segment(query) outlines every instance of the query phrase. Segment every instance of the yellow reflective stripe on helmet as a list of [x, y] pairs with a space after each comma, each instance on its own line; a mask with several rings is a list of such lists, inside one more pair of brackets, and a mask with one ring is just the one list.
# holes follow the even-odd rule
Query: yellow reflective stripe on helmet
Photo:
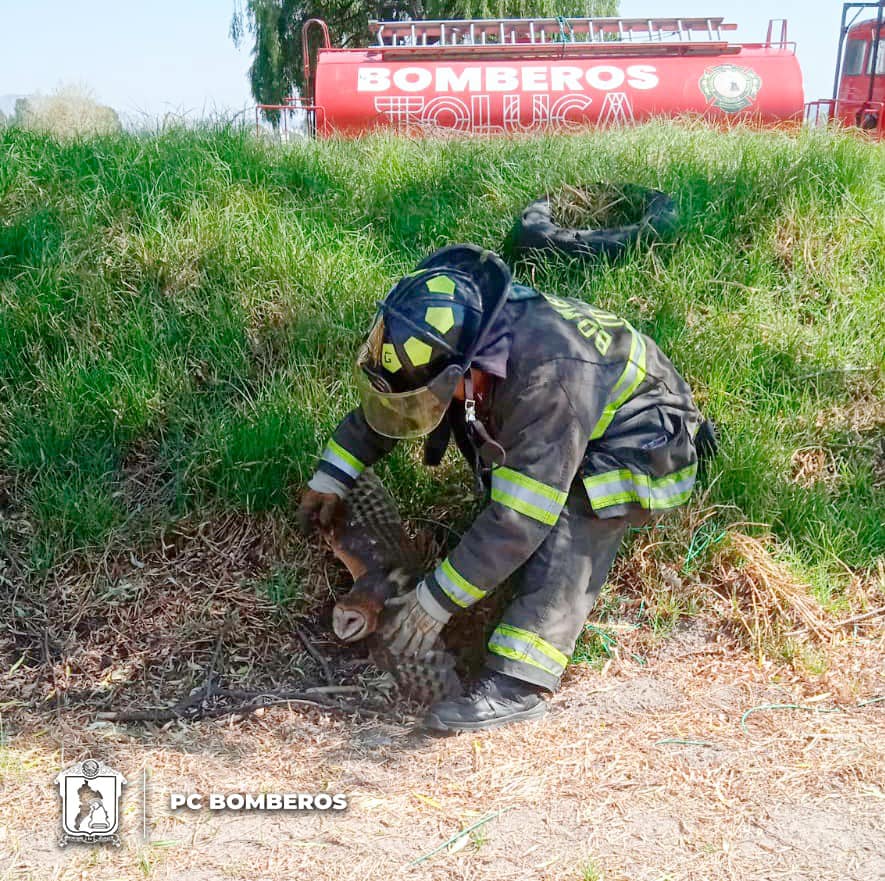
[[491, 496], [492, 500], [548, 525], [556, 524], [568, 494], [506, 467], [497, 467], [492, 474], [492, 487]]
[[696, 478], [698, 464], [694, 463], [680, 470], [662, 478], [653, 478], [644, 474], [632, 472], [628, 469], [620, 469], [586, 477], [583, 482], [594, 510], [620, 504], [636, 503], [647, 510], [662, 510], [682, 504], [690, 497]]
[[383, 343], [381, 350], [381, 355], [380, 364], [388, 373], [395, 373], [402, 368], [402, 364], [392, 343]]
[[448, 306], [431, 306], [426, 309], [425, 316], [425, 320], [429, 325], [442, 334], [445, 334], [453, 328], [455, 324], [454, 310]]
[[502, 623], [495, 628], [488, 645], [489, 651], [515, 661], [527, 663], [553, 676], [560, 677], [568, 661], [568, 657], [538, 635], [514, 626]]
[[334, 440], [330, 439], [320, 459], [328, 462], [332, 465], [355, 479], [362, 473], [366, 466], [348, 451]]
[[455, 570], [450, 561], [446, 559], [433, 571], [433, 577], [450, 600], [460, 607], [466, 608], [485, 596], [485, 592], [471, 583]]
[[440, 274], [430, 279], [425, 283], [427, 290], [432, 293], [436, 293], [448, 295], [454, 294], [456, 290], [456, 283], [452, 278], [444, 274]]
[[602, 436], [610, 424], [619, 408], [630, 398], [646, 376], [646, 344], [641, 334], [631, 328], [632, 333], [631, 348], [625, 368], [612, 390], [609, 401], [591, 433], [590, 439], [595, 440]]
[[414, 367], [427, 365], [430, 362], [433, 351], [432, 346], [414, 336], [409, 338], [403, 345], [403, 349]]

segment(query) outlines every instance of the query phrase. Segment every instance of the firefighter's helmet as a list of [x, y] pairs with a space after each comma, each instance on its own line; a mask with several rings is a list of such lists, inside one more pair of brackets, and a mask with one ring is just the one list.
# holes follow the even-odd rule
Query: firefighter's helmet
[[396, 284], [381, 304], [369, 336], [358, 357], [356, 376], [365, 415], [370, 425], [381, 434], [399, 438], [423, 436], [439, 424], [461, 379], [481, 344], [484, 331], [505, 300], [510, 281], [509, 269], [494, 255], [472, 246], [452, 246], [435, 253]]
[[478, 333], [482, 316], [482, 301], [474, 280], [462, 271], [443, 269], [424, 269], [403, 278], [394, 288], [380, 306], [381, 344], [377, 365], [382, 378], [393, 392], [405, 392], [424, 386], [447, 367], [464, 356]]

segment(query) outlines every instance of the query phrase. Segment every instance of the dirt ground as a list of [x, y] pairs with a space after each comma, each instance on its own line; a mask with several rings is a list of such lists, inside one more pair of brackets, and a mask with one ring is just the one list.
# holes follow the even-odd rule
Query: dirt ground
[[[600, 670], [574, 666], [544, 720], [473, 735], [435, 737], [417, 730], [412, 719], [352, 718], [306, 707], [273, 707], [247, 718], [123, 728], [71, 712], [6, 731], [0, 758], [0, 876], [4, 879], [289, 879], [546, 879], [664, 881], [723, 879], [884, 879], [885, 863], [885, 638], [860, 631], [833, 648], [828, 673], [810, 679], [755, 659], [711, 622], [697, 618], [642, 656], [623, 653]], [[61, 813], [53, 779], [60, 769], [88, 756], [99, 757], [126, 774], [121, 847], [57, 847]], [[302, 813], [169, 810], [169, 792], [337, 792], [350, 799], [346, 811]], [[420, 860], [461, 831], [488, 820], [427, 859]]]

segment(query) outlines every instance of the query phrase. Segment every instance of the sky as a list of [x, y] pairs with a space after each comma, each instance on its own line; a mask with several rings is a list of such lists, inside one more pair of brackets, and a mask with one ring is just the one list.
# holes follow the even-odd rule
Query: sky
[[[237, 50], [227, 34], [235, 0], [0, 0], [0, 109], [9, 112], [9, 96], [51, 92], [62, 84], [84, 84], [100, 100], [128, 118], [172, 112], [198, 117], [217, 111], [234, 112], [252, 104], [247, 79], [250, 58], [248, 47]], [[748, 0], [732, 5], [718, 0], [621, 0], [621, 15], [626, 17], [671, 16], [720, 16], [740, 26], [733, 39], [756, 42], [764, 39], [768, 19], [773, 16], [789, 19], [788, 39], [796, 41], [805, 83], [806, 101], [831, 94], [841, 8], [840, 0]]]
[[52, 91], [61, 83], [83, 84], [89, 87], [97, 99], [126, 115], [148, 114], [153, 117], [170, 111], [199, 117], [217, 110], [238, 110], [252, 103], [247, 78], [250, 56], [248, 48], [236, 50], [228, 34], [234, 0], [32, 0], [0, 0], [0, 96]]

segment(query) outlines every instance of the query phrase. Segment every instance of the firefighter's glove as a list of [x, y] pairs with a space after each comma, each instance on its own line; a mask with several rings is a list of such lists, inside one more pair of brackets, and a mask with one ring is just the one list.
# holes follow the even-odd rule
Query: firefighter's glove
[[400, 597], [395, 597], [387, 601], [385, 605], [386, 620], [381, 628], [381, 635], [387, 648], [391, 653], [411, 657], [423, 656], [437, 645], [440, 633], [452, 615], [438, 605], [430, 594], [423, 580], [416, 588]]
[[321, 492], [309, 487], [302, 495], [297, 514], [297, 520], [301, 529], [305, 534], [309, 534], [318, 526], [325, 530], [332, 530], [341, 525], [346, 515], [346, 508], [343, 498], [338, 494], [331, 492]]

